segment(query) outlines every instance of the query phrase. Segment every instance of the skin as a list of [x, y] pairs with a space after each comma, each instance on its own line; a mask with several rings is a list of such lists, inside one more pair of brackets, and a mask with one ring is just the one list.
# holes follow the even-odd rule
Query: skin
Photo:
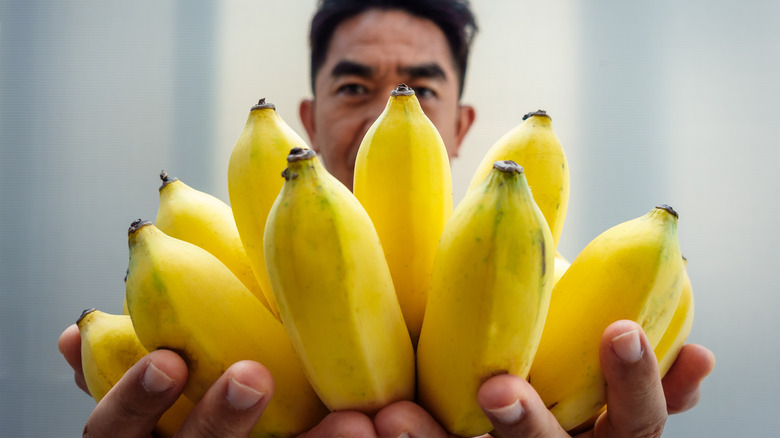
[[[438, 128], [453, 159], [476, 116], [473, 108], [460, 104], [457, 75], [444, 35], [433, 23], [396, 11], [369, 11], [344, 22], [334, 34], [324, 66], [316, 75], [314, 99], [302, 101], [299, 114], [313, 146], [329, 170], [350, 188], [357, 147], [366, 131], [385, 107], [390, 91], [402, 82], [414, 88], [427, 115]], [[666, 376], [661, 380], [653, 351], [640, 327], [632, 321], [617, 321], [606, 329], [601, 340], [600, 357], [607, 384], [609, 410], [598, 417], [593, 426], [575, 436], [582, 438], [660, 437], [668, 415], [685, 411], [697, 405], [702, 380], [712, 371], [715, 361], [713, 353], [698, 344], [686, 344]], [[157, 419], [180, 395], [187, 375], [186, 363], [173, 352], [158, 349], [139, 361], [95, 408], [85, 426], [85, 436], [149, 437]], [[273, 395], [274, 381], [267, 369], [257, 362], [243, 361], [232, 365], [197, 405], [177, 436], [198, 437], [246, 437]], [[526, 380], [510, 375], [498, 375], [484, 382], [476, 398], [495, 428], [490, 437], [568, 437]], [[319, 425], [298, 438], [450, 437], [430, 415], [416, 403], [405, 401], [386, 406], [372, 418], [357, 412], [332, 412]], [[76, 384], [87, 393], [81, 368], [80, 338], [76, 324], [65, 329], [59, 339], [58, 348], [74, 371]], [[633, 353], [629, 360], [619, 353], [621, 344]]]

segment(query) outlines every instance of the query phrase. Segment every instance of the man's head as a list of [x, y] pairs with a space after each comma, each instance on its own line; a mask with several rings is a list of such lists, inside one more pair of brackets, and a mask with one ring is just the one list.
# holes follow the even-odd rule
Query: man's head
[[351, 187], [354, 162], [358, 147], [365, 133], [384, 108], [392, 89], [404, 82], [414, 89], [426, 114], [438, 128], [452, 158], [457, 155], [457, 151], [474, 118], [474, 109], [460, 104], [470, 44], [477, 26], [466, 2], [450, 0], [323, 0], [313, 19], [310, 36], [313, 99], [301, 102], [300, 115], [314, 148], [320, 155], [328, 169], [347, 186]]
[[316, 75], [325, 61], [331, 37], [338, 26], [344, 21], [370, 9], [397, 10], [431, 21], [443, 32], [449, 45], [454, 64], [457, 69], [459, 85], [459, 95], [462, 95], [471, 43], [477, 29], [476, 21], [467, 0], [320, 0], [317, 11], [312, 19], [309, 38], [310, 50], [310, 76], [312, 91], [314, 91]]

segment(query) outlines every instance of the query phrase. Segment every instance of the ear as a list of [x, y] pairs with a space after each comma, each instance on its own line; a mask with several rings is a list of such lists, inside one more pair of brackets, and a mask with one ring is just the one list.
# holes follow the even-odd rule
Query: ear
[[474, 107], [467, 105], [460, 105], [458, 108], [458, 116], [456, 122], [456, 140], [454, 150], [450, 151], [450, 157], [454, 158], [458, 156], [458, 152], [461, 146], [463, 140], [475, 120], [476, 114]]
[[306, 131], [310, 141], [312, 148], [315, 152], [320, 152], [315, 140], [316, 136], [316, 130], [314, 114], [314, 108], [315, 102], [311, 99], [306, 99], [301, 101], [299, 108], [299, 116], [303, 126]]

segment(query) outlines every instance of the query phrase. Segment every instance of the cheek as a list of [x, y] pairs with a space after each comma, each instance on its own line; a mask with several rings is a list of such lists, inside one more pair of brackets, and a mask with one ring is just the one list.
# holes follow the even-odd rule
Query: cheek
[[435, 113], [429, 117], [437, 129], [451, 155], [454, 149], [456, 141], [455, 120], [453, 117], [438, 117]]
[[350, 158], [350, 154], [355, 143], [359, 144], [362, 138], [361, 133], [361, 126], [360, 122], [348, 117], [329, 117], [323, 119], [319, 125], [318, 140], [319, 149], [325, 163], [332, 167], [335, 166], [343, 166], [355, 157]]

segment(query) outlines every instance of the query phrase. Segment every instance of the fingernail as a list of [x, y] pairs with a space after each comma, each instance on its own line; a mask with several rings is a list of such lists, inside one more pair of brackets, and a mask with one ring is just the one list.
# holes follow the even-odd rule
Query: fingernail
[[410, 438], [410, 437], [409, 433], [405, 432], [403, 432], [396, 438]]
[[516, 399], [514, 402], [506, 406], [486, 410], [499, 421], [504, 424], [513, 424], [518, 422], [524, 413], [524, 409], [519, 399]]
[[617, 357], [628, 363], [634, 363], [638, 361], [642, 358], [644, 351], [641, 345], [638, 328], [630, 331], [614, 337], [611, 341], [612, 348]]
[[254, 406], [263, 398], [264, 394], [246, 385], [239, 382], [234, 378], [230, 378], [227, 391], [227, 399], [230, 405], [236, 409], [243, 410], [247, 410]]
[[166, 391], [175, 385], [176, 381], [171, 378], [150, 362], [145, 370], [142, 381], [142, 385], [148, 392], [159, 393]]

